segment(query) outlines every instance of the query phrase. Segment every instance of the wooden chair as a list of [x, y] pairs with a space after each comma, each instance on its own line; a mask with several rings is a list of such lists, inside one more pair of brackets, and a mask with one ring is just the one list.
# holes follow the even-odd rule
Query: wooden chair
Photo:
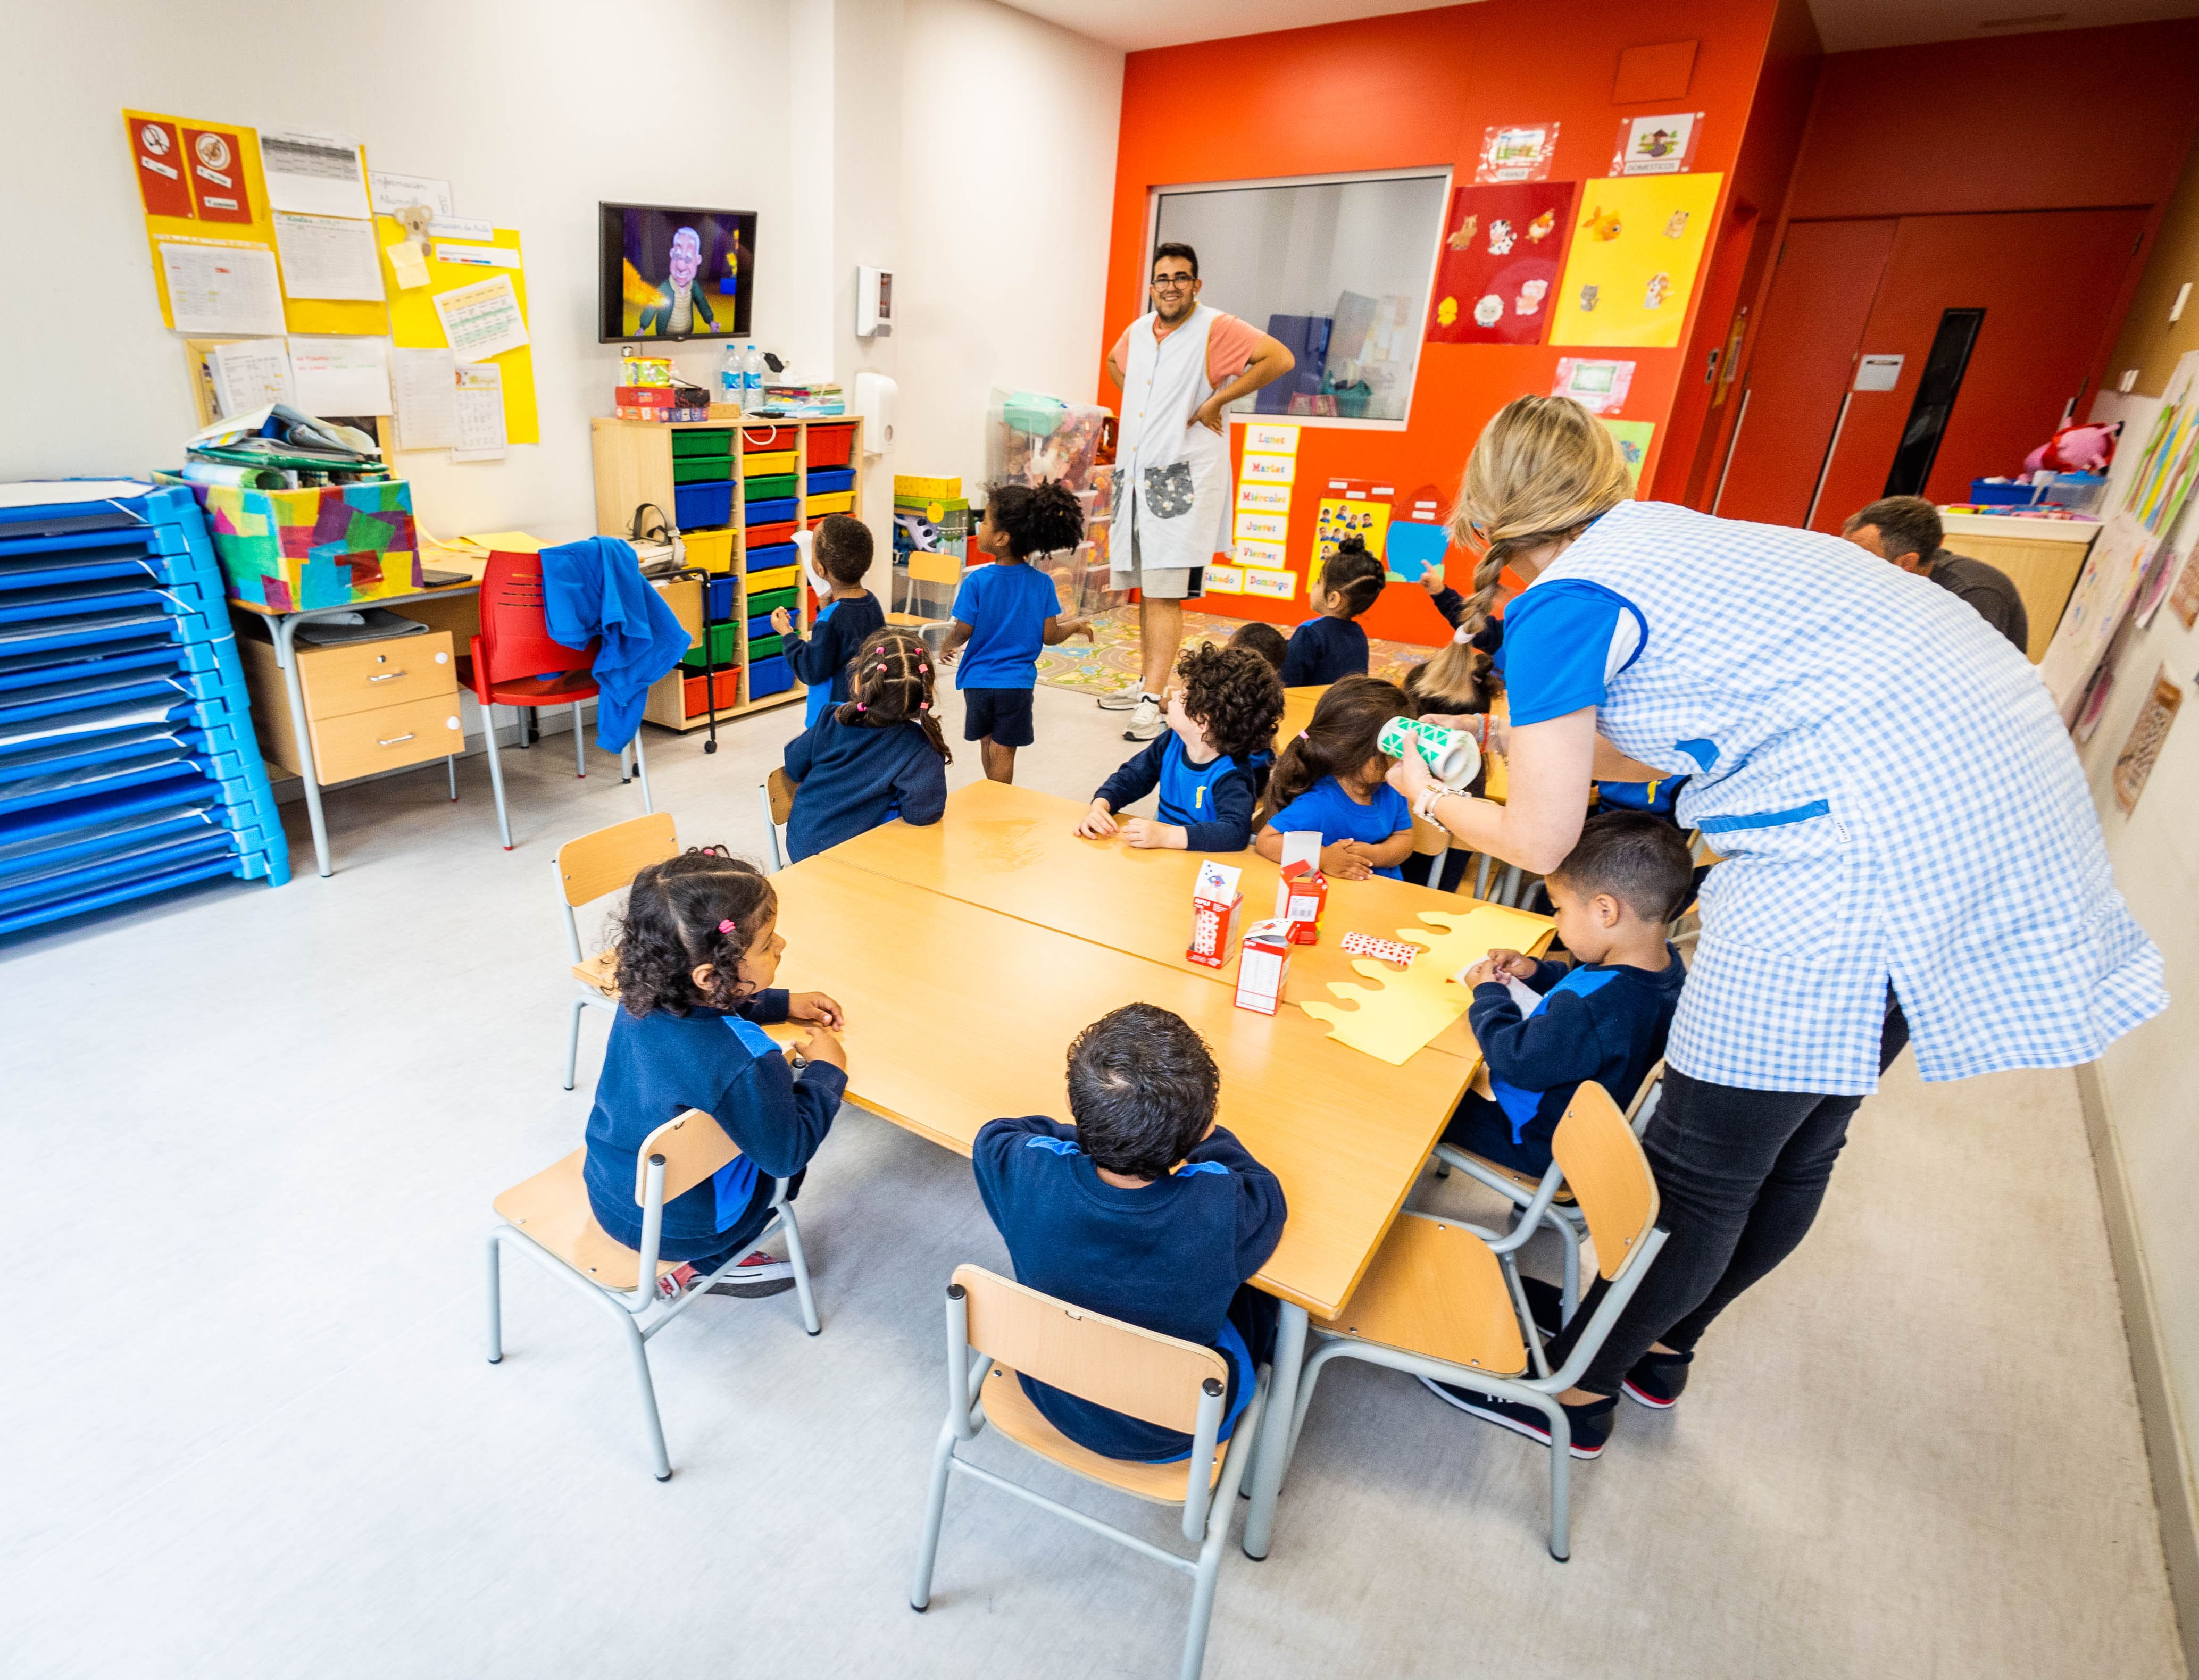
[[1277, 726], [1276, 750], [1278, 755], [1297, 735], [1307, 727], [1321, 697], [1327, 691], [1327, 685], [1289, 687], [1284, 689], [1285, 706]]
[[[928, 1607], [949, 1478], [957, 1472], [1041, 1508], [1193, 1576], [1195, 1586], [1180, 1677], [1195, 1680], [1202, 1667], [1219, 1563], [1241, 1481], [1260, 1427], [1269, 1374], [1263, 1366], [1229, 1440], [1218, 1443], [1227, 1391], [1228, 1362], [1215, 1350], [1079, 1309], [967, 1263], [956, 1269], [947, 1293], [949, 1408], [935, 1450], [926, 1514], [910, 1601], [919, 1613]], [[1200, 1549], [1193, 1561], [957, 1457], [955, 1444], [973, 1439], [989, 1420], [1006, 1437], [1041, 1458], [1118, 1492], [1182, 1508], [1181, 1532]], [[1063, 1436], [1035, 1408], [1018, 1381], [1018, 1373], [1100, 1405], [1194, 1437], [1187, 1461], [1164, 1464], [1111, 1459], [1088, 1450]]]
[[674, 823], [670, 813], [653, 814], [601, 829], [564, 843], [553, 856], [574, 976], [580, 989], [570, 1004], [567, 1069], [563, 1088], [570, 1091], [575, 1085], [579, 1030], [584, 1010], [592, 1006], [615, 1012], [618, 1006], [615, 982], [615, 952], [608, 948], [591, 957], [584, 953], [575, 909], [629, 884], [641, 869], [679, 855]]
[[759, 799], [765, 818], [772, 858], [772, 872], [777, 872], [787, 866], [780, 831], [790, 817], [791, 806], [799, 785], [790, 779], [783, 767], [774, 767], [758, 789]]
[[[644, 1143], [638, 1159], [635, 1201], [643, 1210], [643, 1243], [637, 1251], [606, 1234], [593, 1216], [582, 1175], [585, 1147], [496, 1198], [493, 1206], [500, 1219], [487, 1238], [487, 1358], [494, 1365], [503, 1358], [500, 1306], [500, 1250], [512, 1246], [610, 1313], [631, 1351], [657, 1481], [672, 1475], [647, 1355], [646, 1343], [716, 1280], [699, 1276], [675, 1298], [661, 1295], [657, 1280], [681, 1263], [658, 1258], [662, 1208], [667, 1202], [704, 1182], [740, 1154], [717, 1121], [700, 1110], [688, 1110], [656, 1129]], [[770, 1204], [785, 1231], [804, 1327], [814, 1337], [820, 1327], [795, 1214], [781, 1181]]]
[[1556, 1397], [1578, 1383], [1646, 1274], [1667, 1234], [1656, 1225], [1659, 1199], [1645, 1154], [1609, 1094], [1593, 1081], [1582, 1083], [1554, 1135], [1554, 1151], [1595, 1242], [1599, 1272], [1609, 1286], [1560, 1368], [1549, 1370], [1513, 1259], [1534, 1228], [1524, 1221], [1503, 1238], [1464, 1222], [1407, 1210], [1400, 1215], [1343, 1312], [1333, 1319], [1311, 1321], [1322, 1343], [1306, 1362], [1292, 1413], [1293, 1450], [1321, 1371], [1333, 1358], [1355, 1358], [1433, 1380], [1461, 1384], [1539, 1410], [1550, 1432], [1551, 1555], [1563, 1561], [1569, 1555], [1570, 1426]]

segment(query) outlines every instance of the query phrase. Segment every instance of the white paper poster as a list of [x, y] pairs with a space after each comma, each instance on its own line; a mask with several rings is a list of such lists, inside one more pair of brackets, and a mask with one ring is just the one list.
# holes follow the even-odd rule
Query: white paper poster
[[1274, 541], [1239, 540], [1235, 545], [1235, 558], [1241, 566], [1251, 568], [1279, 569], [1286, 565], [1284, 544]]
[[2065, 722], [2072, 719], [2115, 631], [2130, 606], [2159, 540], [2131, 513], [2118, 510], [2104, 522], [2090, 551], [2049, 648], [2038, 666], [2039, 675], [2053, 697]]
[[428, 206], [440, 218], [451, 217], [455, 208], [449, 181], [375, 171], [368, 172], [372, 207], [377, 213], [394, 216], [398, 210], [414, 206]]
[[1245, 448], [1251, 452], [1295, 455], [1298, 450], [1301, 429], [1295, 425], [1280, 425], [1263, 423], [1249, 424], [1245, 427]]
[[1218, 563], [1210, 563], [1204, 569], [1202, 575], [1203, 588], [1206, 593], [1242, 594], [1243, 591], [1242, 574], [1237, 567]]
[[414, 348], [396, 347], [392, 353], [392, 384], [397, 423], [396, 448], [402, 450], [449, 448], [456, 443], [458, 433], [456, 365], [451, 351], [445, 347]]
[[1239, 513], [1235, 521], [1235, 535], [1239, 541], [1251, 540], [1280, 543], [1286, 540], [1288, 523], [1286, 516], [1271, 513], [1259, 513], [1246, 511]]
[[317, 417], [383, 416], [392, 412], [388, 365], [389, 341], [376, 337], [293, 336], [289, 343], [295, 405]]
[[385, 296], [372, 222], [277, 211], [272, 218], [285, 290], [290, 298], [344, 300], [382, 301]]
[[283, 339], [258, 339], [214, 346], [210, 356], [216, 396], [221, 417], [233, 417], [276, 403], [295, 404], [288, 348]]
[[202, 335], [281, 335], [285, 330], [281, 288], [274, 255], [266, 245], [206, 243], [162, 241], [158, 245], [176, 331]]
[[1294, 481], [1295, 459], [1293, 456], [1247, 452], [1242, 458], [1241, 477], [1246, 483], [1259, 483], [1287, 487]]
[[508, 449], [500, 367], [491, 364], [470, 364], [456, 368], [457, 439], [451, 458], [456, 462], [504, 458]]
[[495, 277], [437, 295], [433, 300], [450, 347], [460, 363], [479, 361], [530, 342], [510, 276], [498, 273]]
[[1243, 572], [1244, 593], [1284, 600], [1292, 599], [1296, 593], [1297, 578], [1296, 573], [1285, 569], [1250, 569]]
[[439, 242], [434, 247], [435, 260], [444, 263], [493, 268], [518, 269], [522, 266], [522, 254], [515, 249], [484, 244]]
[[372, 215], [359, 143], [347, 137], [309, 131], [261, 131], [259, 141], [270, 207], [303, 213], [366, 219]]
[[440, 215], [430, 222], [428, 232], [432, 238], [486, 242], [494, 239], [494, 223], [490, 219], [463, 219], [445, 215]]
[[1291, 501], [1290, 486], [1260, 482], [1246, 479], [1239, 482], [1236, 497], [1236, 508], [1241, 511], [1269, 511], [1287, 514]]

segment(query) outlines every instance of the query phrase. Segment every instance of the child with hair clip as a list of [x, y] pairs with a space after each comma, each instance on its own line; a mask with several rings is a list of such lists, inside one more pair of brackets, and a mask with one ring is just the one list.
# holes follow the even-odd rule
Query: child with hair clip
[[1061, 616], [1053, 580], [1029, 563], [1030, 557], [1075, 548], [1083, 539], [1083, 515], [1077, 499], [1058, 482], [1039, 484], [1005, 483], [991, 487], [976, 542], [993, 563], [974, 569], [963, 579], [953, 606], [953, 624], [939, 656], [942, 663], [954, 663], [966, 643], [969, 652], [956, 674], [965, 713], [965, 739], [979, 742], [984, 773], [992, 780], [1012, 783], [1016, 749], [1034, 742], [1033, 695], [1039, 650], [1080, 634], [1093, 639], [1089, 620]]
[[837, 513], [825, 516], [813, 532], [799, 533], [796, 540], [806, 563], [813, 556], [830, 592], [806, 639], [790, 610], [779, 608], [769, 615], [772, 627], [782, 638], [784, 652], [794, 677], [809, 686], [805, 706], [805, 726], [814, 726], [827, 707], [849, 699], [847, 674], [855, 651], [871, 634], [884, 627], [885, 615], [880, 601], [861, 583], [873, 559], [873, 539], [869, 528], [850, 516]]
[[1366, 674], [1369, 667], [1367, 634], [1355, 621], [1378, 600], [1386, 580], [1383, 564], [1367, 551], [1362, 540], [1356, 535], [1345, 537], [1325, 563], [1311, 600], [1320, 615], [1300, 624], [1291, 634], [1280, 679], [1286, 687], [1327, 685], [1346, 676]]
[[1321, 868], [1332, 879], [1356, 880], [1376, 875], [1401, 880], [1400, 863], [1411, 853], [1413, 818], [1408, 803], [1385, 780], [1392, 760], [1377, 748], [1381, 728], [1393, 717], [1414, 715], [1410, 700], [1397, 685], [1363, 675], [1338, 681], [1321, 697], [1307, 727], [1284, 745], [1268, 787], [1254, 849], [1264, 858], [1280, 862], [1285, 833], [1317, 830], [1321, 837]]
[[[1100, 787], [1075, 831], [1082, 837], [1103, 838], [1120, 833], [1130, 846], [1214, 852], [1242, 850], [1251, 841], [1253, 813], [1259, 796], [1252, 754], [1270, 745], [1285, 697], [1273, 671], [1255, 652], [1199, 645], [1185, 654], [1176, 669], [1181, 683], [1169, 689], [1163, 711], [1170, 732], [1121, 766]], [[1118, 822], [1115, 814], [1158, 788], [1158, 815]]]
[[849, 669], [849, 701], [826, 712], [808, 732], [789, 743], [783, 755], [785, 773], [798, 785], [787, 824], [789, 858], [797, 861], [898, 817], [914, 825], [938, 822], [947, 799], [944, 767], [952, 758], [937, 718], [933, 658], [914, 631], [889, 627], [872, 634], [858, 649]]
[[[752, 1245], [769, 1222], [777, 1180], [789, 1180], [790, 1196], [828, 1131], [847, 1086], [840, 1007], [829, 996], [771, 988], [786, 943], [776, 932], [777, 899], [769, 881], [751, 865], [714, 848], [691, 850], [639, 872], [615, 930], [619, 1002], [586, 1129], [584, 1180], [595, 1219], [612, 1238], [639, 1249], [643, 1212], [634, 1198], [639, 1150], [655, 1129], [689, 1108], [709, 1113], [742, 1153], [709, 1181], [664, 1204], [660, 1256], [685, 1263], [658, 1280], [661, 1292], [675, 1298], [702, 1277], [738, 1277], [713, 1291], [755, 1297], [792, 1287], [791, 1268]], [[798, 1077], [761, 1025], [788, 1020], [815, 1024], [802, 1051], [808, 1065]]]

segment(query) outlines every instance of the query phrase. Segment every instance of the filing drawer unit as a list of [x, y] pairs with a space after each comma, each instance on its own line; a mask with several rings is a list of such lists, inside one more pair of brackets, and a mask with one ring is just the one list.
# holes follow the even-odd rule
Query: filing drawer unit
[[[324, 786], [389, 770], [409, 767], [463, 754], [464, 743], [452, 639], [447, 632], [318, 647], [300, 641], [295, 650], [318, 782]], [[303, 773], [283, 680], [271, 645], [257, 638], [249, 625], [240, 639], [246, 679], [264, 725], [263, 745], [270, 762], [294, 774]]]
[[215, 557], [196, 503], [187, 491], [165, 487], [142, 497], [0, 509], [0, 934], [10, 933], [208, 878], [229, 877], [287, 882], [288, 849], [261, 762]]

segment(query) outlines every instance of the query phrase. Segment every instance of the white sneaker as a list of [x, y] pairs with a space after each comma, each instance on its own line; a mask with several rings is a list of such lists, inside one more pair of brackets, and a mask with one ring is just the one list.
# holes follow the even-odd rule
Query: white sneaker
[[1134, 686], [1100, 696], [1096, 703], [1102, 710], [1129, 710], [1134, 709], [1143, 697], [1137, 687]]
[[762, 1250], [755, 1251], [734, 1265], [721, 1268], [711, 1282], [709, 1293], [755, 1298], [781, 1293], [795, 1286], [791, 1263], [780, 1260]]
[[1158, 701], [1149, 696], [1141, 696], [1123, 736], [1123, 739], [1134, 741], [1151, 741], [1159, 737], [1166, 727]]

